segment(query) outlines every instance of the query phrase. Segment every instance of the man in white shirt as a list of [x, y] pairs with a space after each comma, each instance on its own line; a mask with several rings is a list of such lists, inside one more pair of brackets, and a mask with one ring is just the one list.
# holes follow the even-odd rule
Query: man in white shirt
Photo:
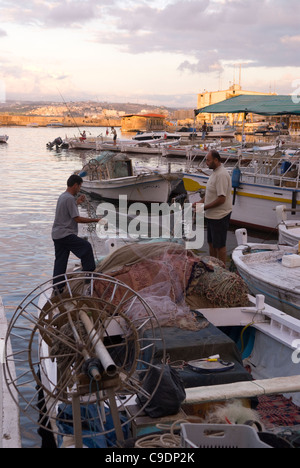
[[227, 254], [226, 249], [227, 234], [232, 210], [232, 185], [230, 175], [221, 162], [220, 154], [217, 151], [213, 150], [206, 155], [206, 161], [208, 168], [214, 170], [208, 181], [204, 197], [201, 201], [204, 205], [205, 217], [207, 221], [207, 239], [209, 246], [210, 255], [220, 260], [226, 265]]

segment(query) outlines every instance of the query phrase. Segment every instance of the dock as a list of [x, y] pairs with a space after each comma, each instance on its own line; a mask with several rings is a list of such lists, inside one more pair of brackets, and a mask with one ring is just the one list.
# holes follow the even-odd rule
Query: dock
[[[7, 331], [7, 322], [2, 299], [0, 296], [0, 371], [0, 448], [21, 448], [20, 422], [19, 415], [19, 409], [9, 392], [7, 388], [3, 374], [4, 350], [5, 339]], [[11, 370], [14, 372], [14, 364]]]

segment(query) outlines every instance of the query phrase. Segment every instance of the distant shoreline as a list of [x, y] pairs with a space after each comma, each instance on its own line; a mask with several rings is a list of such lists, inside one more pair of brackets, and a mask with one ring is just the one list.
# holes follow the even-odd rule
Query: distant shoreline
[[109, 126], [121, 127], [121, 119], [93, 118], [85, 117], [53, 116], [25, 115], [0, 114], [0, 126], [3, 127], [21, 126], [24, 127], [56, 127], [56, 123], [58, 127], [105, 127]]

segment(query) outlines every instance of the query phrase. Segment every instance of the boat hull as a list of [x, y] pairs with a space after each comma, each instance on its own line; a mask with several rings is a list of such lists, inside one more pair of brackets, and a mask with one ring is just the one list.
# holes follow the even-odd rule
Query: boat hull
[[279, 234], [279, 243], [287, 245], [294, 246], [298, 244], [300, 240], [300, 221], [287, 221], [283, 224], [280, 224], [278, 228]]
[[[295, 318], [300, 319], [300, 267], [292, 268], [284, 267], [281, 262], [285, 250], [263, 251], [263, 249], [268, 249], [268, 245], [260, 245], [261, 251], [256, 253], [251, 253], [244, 255], [243, 252], [248, 245], [254, 249], [254, 244], [247, 244], [247, 245], [237, 247], [232, 254], [233, 261], [239, 273], [248, 286], [251, 293], [255, 295], [260, 294], [264, 295], [268, 304]], [[277, 246], [273, 246], [275, 250]]]
[[172, 190], [178, 185], [182, 178], [182, 174], [167, 174], [163, 175], [157, 174], [143, 174], [139, 175], [122, 178], [106, 180], [84, 180], [82, 187], [82, 191], [89, 193], [92, 197], [114, 200], [118, 200], [121, 195], [126, 196], [129, 202], [158, 203], [168, 202]]
[[[290, 210], [300, 206], [300, 190], [286, 187], [279, 187], [271, 185], [254, 184], [242, 182], [236, 191], [231, 219], [232, 224], [267, 231], [272, 231], [278, 229], [278, 222], [276, 214], [276, 206], [284, 204]], [[208, 180], [208, 176], [194, 174], [184, 173], [183, 181], [187, 192], [193, 192], [199, 190], [205, 190]], [[288, 217], [292, 220], [294, 215], [290, 212]]]

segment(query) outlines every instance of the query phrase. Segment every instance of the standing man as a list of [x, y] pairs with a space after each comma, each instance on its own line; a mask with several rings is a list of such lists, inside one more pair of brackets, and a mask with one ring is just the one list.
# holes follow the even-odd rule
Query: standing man
[[117, 134], [117, 132], [115, 128], [113, 127], [111, 127], [111, 132], [113, 136], [113, 142], [114, 146], [116, 146]]
[[[78, 205], [82, 203], [85, 199], [84, 195], [80, 196], [76, 201], [76, 197], [80, 191], [83, 180], [79, 175], [71, 175], [67, 182], [67, 189], [59, 198], [57, 204], [55, 218], [52, 230], [52, 238], [54, 242], [55, 252], [55, 260], [53, 276], [56, 278], [52, 281], [54, 285], [62, 281], [64, 277], [58, 275], [63, 275], [66, 273], [69, 256], [71, 252], [81, 260], [82, 264], [82, 270], [90, 272], [94, 271], [96, 267], [92, 247], [90, 243], [82, 238], [78, 237], [78, 223], [98, 223], [100, 218], [91, 219], [79, 216]], [[59, 286], [59, 292], [62, 292], [64, 285]]]
[[205, 217], [207, 221], [207, 239], [209, 246], [210, 256], [217, 258], [226, 265], [226, 247], [227, 235], [232, 209], [232, 185], [230, 175], [221, 162], [220, 154], [217, 151], [213, 150], [206, 155], [206, 161], [208, 168], [214, 170], [209, 178], [206, 189], [205, 196], [201, 201], [204, 205]]

